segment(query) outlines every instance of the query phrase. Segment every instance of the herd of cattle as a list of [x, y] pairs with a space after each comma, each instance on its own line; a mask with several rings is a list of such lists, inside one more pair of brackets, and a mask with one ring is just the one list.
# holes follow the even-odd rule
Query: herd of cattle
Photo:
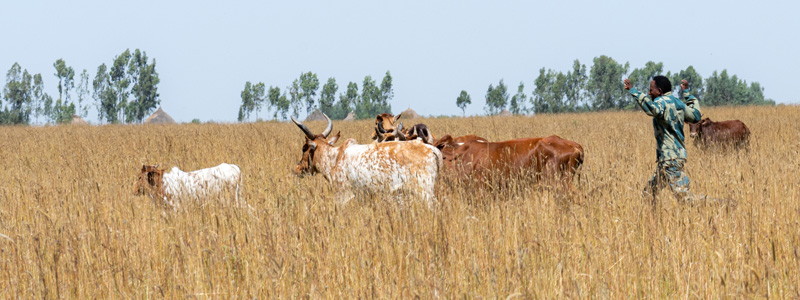
[[[434, 187], [441, 173], [445, 178], [481, 184], [487, 183], [502, 184], [503, 180], [513, 178], [529, 178], [543, 184], [556, 184], [570, 188], [572, 179], [577, 174], [584, 160], [584, 150], [580, 144], [554, 135], [546, 137], [524, 138], [495, 142], [473, 135], [455, 137], [445, 135], [437, 139], [423, 123], [404, 129], [399, 115], [384, 114], [377, 115], [371, 144], [359, 144], [351, 138], [335, 146], [342, 134], [331, 135], [334, 123], [326, 116], [327, 126], [320, 134], [313, 133], [303, 123], [291, 118], [306, 136], [301, 159], [293, 172], [299, 176], [320, 174], [336, 187], [338, 202], [345, 203], [357, 193], [380, 194], [392, 194], [403, 200], [407, 196], [422, 200], [431, 207], [436, 201]], [[239, 197], [241, 174], [238, 165], [222, 164], [215, 167], [185, 173], [175, 166], [168, 174], [156, 166], [143, 165], [133, 191], [137, 195], [146, 195], [163, 200], [176, 209], [179, 205], [175, 200], [181, 197], [201, 198], [225, 190], [235, 191], [236, 202], [241, 204]], [[690, 134], [698, 147], [721, 146], [748, 147], [750, 131], [740, 120], [717, 122], [705, 118], [700, 122], [690, 125]]]

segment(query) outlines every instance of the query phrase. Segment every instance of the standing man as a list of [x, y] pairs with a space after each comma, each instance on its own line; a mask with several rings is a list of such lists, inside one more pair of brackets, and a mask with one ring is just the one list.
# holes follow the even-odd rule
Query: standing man
[[671, 94], [672, 84], [667, 77], [658, 75], [650, 83], [649, 95], [638, 91], [633, 87], [629, 79], [624, 80], [625, 89], [636, 99], [637, 106], [641, 107], [644, 112], [653, 118], [653, 125], [657, 146], [656, 152], [657, 160], [657, 167], [655, 173], [651, 178], [643, 192], [646, 195], [651, 195], [655, 205], [656, 195], [661, 189], [668, 185], [678, 200], [690, 200], [690, 181], [683, 169], [687, 158], [687, 154], [684, 142], [683, 125], [684, 121], [695, 122], [700, 120], [699, 104], [696, 98], [688, 93], [688, 84], [687, 80], [682, 80], [681, 87], [684, 92], [685, 100], [681, 100]]

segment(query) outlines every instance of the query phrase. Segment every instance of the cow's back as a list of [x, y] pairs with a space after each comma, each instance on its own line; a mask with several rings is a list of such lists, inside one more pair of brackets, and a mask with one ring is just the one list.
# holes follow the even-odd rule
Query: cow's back
[[563, 179], [567, 179], [572, 176], [583, 163], [584, 159], [584, 152], [581, 145], [573, 141], [562, 138], [556, 135], [552, 135], [542, 139], [537, 145], [534, 150], [537, 163], [536, 169], [539, 174], [561, 174]]
[[735, 146], [744, 146], [749, 142], [750, 130], [742, 121], [738, 120], [725, 120], [727, 121], [713, 122], [706, 126], [701, 126], [699, 131], [701, 140], [706, 143], [731, 144]]
[[343, 182], [355, 187], [372, 191], [381, 191], [387, 189], [393, 191], [403, 188], [407, 185], [431, 184], [431, 190], [442, 164], [442, 157], [439, 150], [418, 140], [401, 142], [390, 142], [362, 145], [345, 145], [344, 153], [337, 163], [338, 173], [333, 180]]

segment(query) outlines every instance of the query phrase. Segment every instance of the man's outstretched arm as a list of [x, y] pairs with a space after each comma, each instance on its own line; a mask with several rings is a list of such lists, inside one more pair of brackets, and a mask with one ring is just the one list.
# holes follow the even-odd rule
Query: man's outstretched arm
[[623, 82], [626, 90], [628, 90], [630, 95], [636, 99], [637, 104], [647, 115], [657, 117], [661, 117], [663, 114], [664, 108], [655, 103], [648, 94], [638, 91], [632, 87], [632, 84], [629, 79], [625, 78]]
[[699, 99], [694, 96], [689, 92], [688, 85], [688, 81], [686, 79], [681, 80], [682, 100], [686, 106], [686, 112], [684, 118], [684, 122], [695, 123], [700, 122], [701, 118], [700, 103]]

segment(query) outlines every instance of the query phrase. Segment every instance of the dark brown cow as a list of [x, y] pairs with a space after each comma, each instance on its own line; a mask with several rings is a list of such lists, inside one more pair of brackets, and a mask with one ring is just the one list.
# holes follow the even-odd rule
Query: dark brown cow
[[736, 148], [749, 146], [749, 141], [750, 131], [744, 123], [739, 120], [730, 120], [718, 122], [714, 122], [707, 118], [703, 118], [699, 123], [690, 124], [690, 135], [694, 140], [696, 146], [709, 146], [713, 145], [732, 146]]
[[434, 144], [442, 152], [445, 166], [461, 176], [473, 176], [476, 180], [481, 180], [487, 175], [495, 174], [505, 177], [526, 172], [533, 172], [539, 181], [549, 181], [560, 177], [562, 183], [569, 184], [571, 179], [583, 162], [584, 156], [582, 147], [576, 143], [554, 135], [543, 138], [527, 138], [517, 139], [500, 142], [488, 142], [484, 139], [476, 136], [466, 136], [453, 139], [449, 135], [443, 137]]
[[402, 132], [406, 137], [407, 140], [411, 140], [418, 139], [422, 140], [424, 143], [433, 145], [435, 137], [430, 131], [425, 124], [419, 124], [415, 125], [408, 129], [403, 129]]

